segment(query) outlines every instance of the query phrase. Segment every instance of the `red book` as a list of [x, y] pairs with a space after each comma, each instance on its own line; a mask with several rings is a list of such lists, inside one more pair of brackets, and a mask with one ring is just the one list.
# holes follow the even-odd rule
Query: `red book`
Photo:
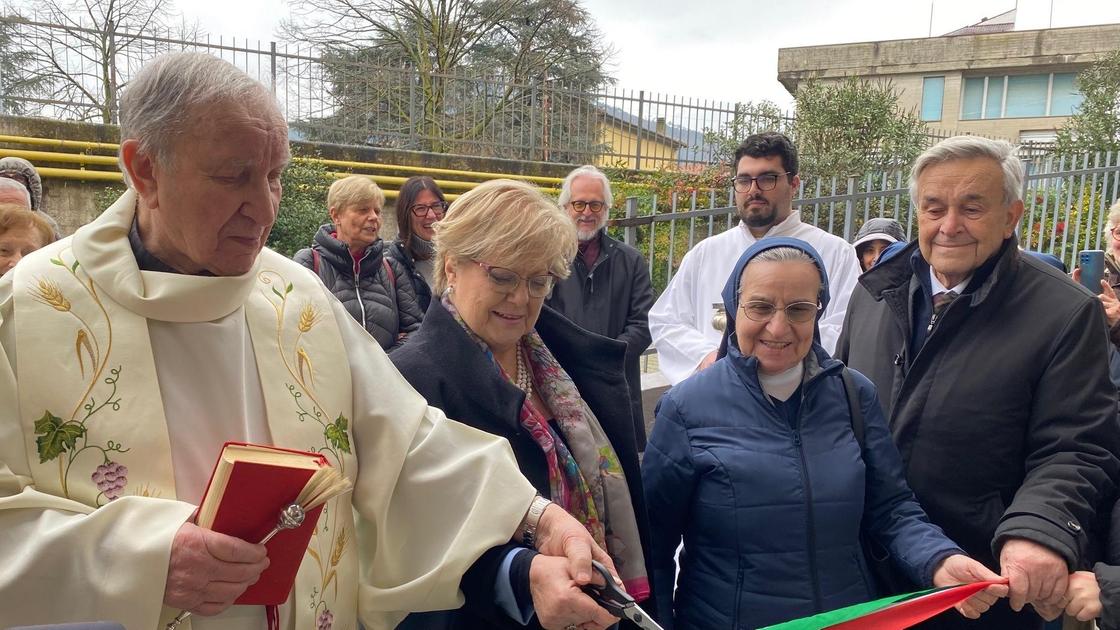
[[[281, 511], [295, 501], [308, 481], [316, 471], [331, 464], [323, 455], [268, 446], [231, 442], [225, 444], [216, 464], [198, 512], [197, 525], [257, 544], [276, 526]], [[309, 511], [301, 527], [281, 531], [266, 544], [270, 564], [257, 582], [249, 587], [234, 603], [241, 605], [277, 605], [286, 601], [293, 585], [296, 573], [306, 550], [322, 509], [321, 505]]]

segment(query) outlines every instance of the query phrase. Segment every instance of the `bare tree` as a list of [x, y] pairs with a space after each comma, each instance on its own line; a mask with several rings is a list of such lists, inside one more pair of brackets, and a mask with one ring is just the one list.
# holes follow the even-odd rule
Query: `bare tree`
[[198, 37], [197, 27], [186, 24], [176, 13], [170, 0], [35, 0], [22, 9], [9, 9], [15, 16], [7, 20], [19, 33], [19, 44], [32, 60], [31, 71], [49, 85], [44, 104], [60, 113], [75, 119], [116, 124], [119, 95], [129, 78], [144, 61], [171, 48], [167, 42], [157, 42], [154, 37], [189, 39]]

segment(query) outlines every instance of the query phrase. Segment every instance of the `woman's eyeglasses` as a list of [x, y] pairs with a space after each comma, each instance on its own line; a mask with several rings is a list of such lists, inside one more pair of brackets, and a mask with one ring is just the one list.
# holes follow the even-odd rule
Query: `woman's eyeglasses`
[[528, 294], [534, 298], [547, 298], [555, 284], [556, 278], [550, 274], [532, 276], [527, 278], [509, 269], [490, 265], [479, 261], [474, 261], [486, 271], [491, 282], [495, 289], [504, 294], [510, 294], [516, 291], [524, 280], [527, 284]]
[[417, 204], [413, 205], [409, 208], [412, 214], [417, 217], [424, 217], [429, 211], [435, 214], [437, 217], [442, 218], [450, 204], [443, 202], [435, 202], [430, 204]]
[[748, 319], [759, 322], [769, 322], [774, 316], [778, 310], [784, 310], [786, 318], [790, 323], [805, 323], [813, 320], [821, 307], [818, 303], [806, 301], [789, 303], [782, 309], [768, 302], [755, 300], [742, 303], [740, 307]]

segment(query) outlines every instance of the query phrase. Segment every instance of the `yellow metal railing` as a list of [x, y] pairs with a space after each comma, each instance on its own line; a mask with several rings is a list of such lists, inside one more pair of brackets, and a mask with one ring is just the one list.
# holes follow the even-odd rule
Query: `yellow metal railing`
[[[115, 170], [99, 170], [38, 167], [40, 174], [44, 177], [68, 180], [86, 180], [123, 182], [123, 177], [117, 169], [118, 164], [115, 156], [90, 154], [89, 151], [107, 151], [116, 154], [119, 144], [6, 135], [0, 134], [0, 143], [16, 144], [57, 149], [71, 149], [69, 152], [0, 148], [0, 157], [14, 156], [36, 163], [46, 162], [74, 164], [85, 166], [111, 167]], [[454, 198], [457, 193], [475, 188], [482, 181], [501, 178], [521, 180], [537, 184], [547, 193], [558, 194], [562, 178], [540, 176], [484, 172], [406, 165], [387, 164], [305, 157], [294, 157], [293, 161], [318, 163], [328, 167], [361, 170], [401, 172], [442, 177], [434, 180], [439, 187], [447, 192], [447, 197]], [[356, 174], [368, 177], [382, 187], [387, 197], [396, 199], [397, 189], [409, 178], [402, 176], [373, 174], [331, 170], [332, 177], [341, 178]]]

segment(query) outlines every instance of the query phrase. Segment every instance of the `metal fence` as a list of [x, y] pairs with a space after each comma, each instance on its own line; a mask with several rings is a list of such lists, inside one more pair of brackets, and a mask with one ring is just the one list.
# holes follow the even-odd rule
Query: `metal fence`
[[[147, 61], [163, 53], [186, 50], [204, 52], [229, 61], [272, 89], [290, 124], [293, 138], [411, 150], [575, 164], [586, 163], [646, 170], [662, 169], [689, 170], [727, 161], [736, 141], [759, 130], [792, 131], [794, 116], [771, 107], [603, 86], [563, 85], [548, 81], [422, 73], [410, 68], [379, 65], [352, 53], [322, 52], [308, 47], [171, 31], [135, 33], [124, 30], [59, 25], [10, 17], [0, 19], [0, 53], [13, 63], [0, 64], [0, 107], [1, 112], [115, 124], [119, 92]], [[953, 133], [949, 131], [931, 128], [927, 134], [930, 144]]]
[[[381, 66], [343, 53], [324, 53], [307, 47], [224, 37], [185, 37], [182, 32], [146, 33], [57, 25], [9, 17], [0, 19], [7, 41], [3, 55], [21, 55], [21, 68], [0, 77], [0, 105], [4, 112], [107, 123], [116, 122], [116, 94], [148, 60], [163, 53], [185, 50], [205, 52], [229, 61], [274, 90], [296, 138], [515, 159], [571, 163], [587, 163], [643, 169], [700, 167], [720, 161], [727, 148], [716, 136], [756, 128], [788, 129], [793, 118], [773, 109], [760, 110], [746, 104], [600, 86], [574, 86], [545, 81], [517, 81], [501, 76], [482, 77], [422, 74], [410, 68]], [[35, 90], [17, 89], [39, 81]]]
[[[1085, 154], [1074, 158], [1039, 158], [1023, 161], [1027, 172], [1022, 191], [1025, 208], [1017, 233], [1022, 248], [1057, 255], [1071, 270], [1076, 253], [1083, 249], [1108, 249], [1106, 224], [1110, 206], [1120, 198], [1120, 152]], [[624, 241], [638, 248], [646, 257], [656, 293], [660, 293], [671, 279], [685, 253], [701, 240], [732, 227], [739, 222], [732, 189], [695, 191], [686, 196], [674, 195], [668, 200], [627, 198], [624, 217], [613, 222]], [[861, 177], [804, 180], [793, 204], [805, 221], [849, 241], [869, 218], [884, 217], [899, 220], [911, 241], [918, 232], [909, 194], [907, 176], [903, 171], [869, 173]]]

